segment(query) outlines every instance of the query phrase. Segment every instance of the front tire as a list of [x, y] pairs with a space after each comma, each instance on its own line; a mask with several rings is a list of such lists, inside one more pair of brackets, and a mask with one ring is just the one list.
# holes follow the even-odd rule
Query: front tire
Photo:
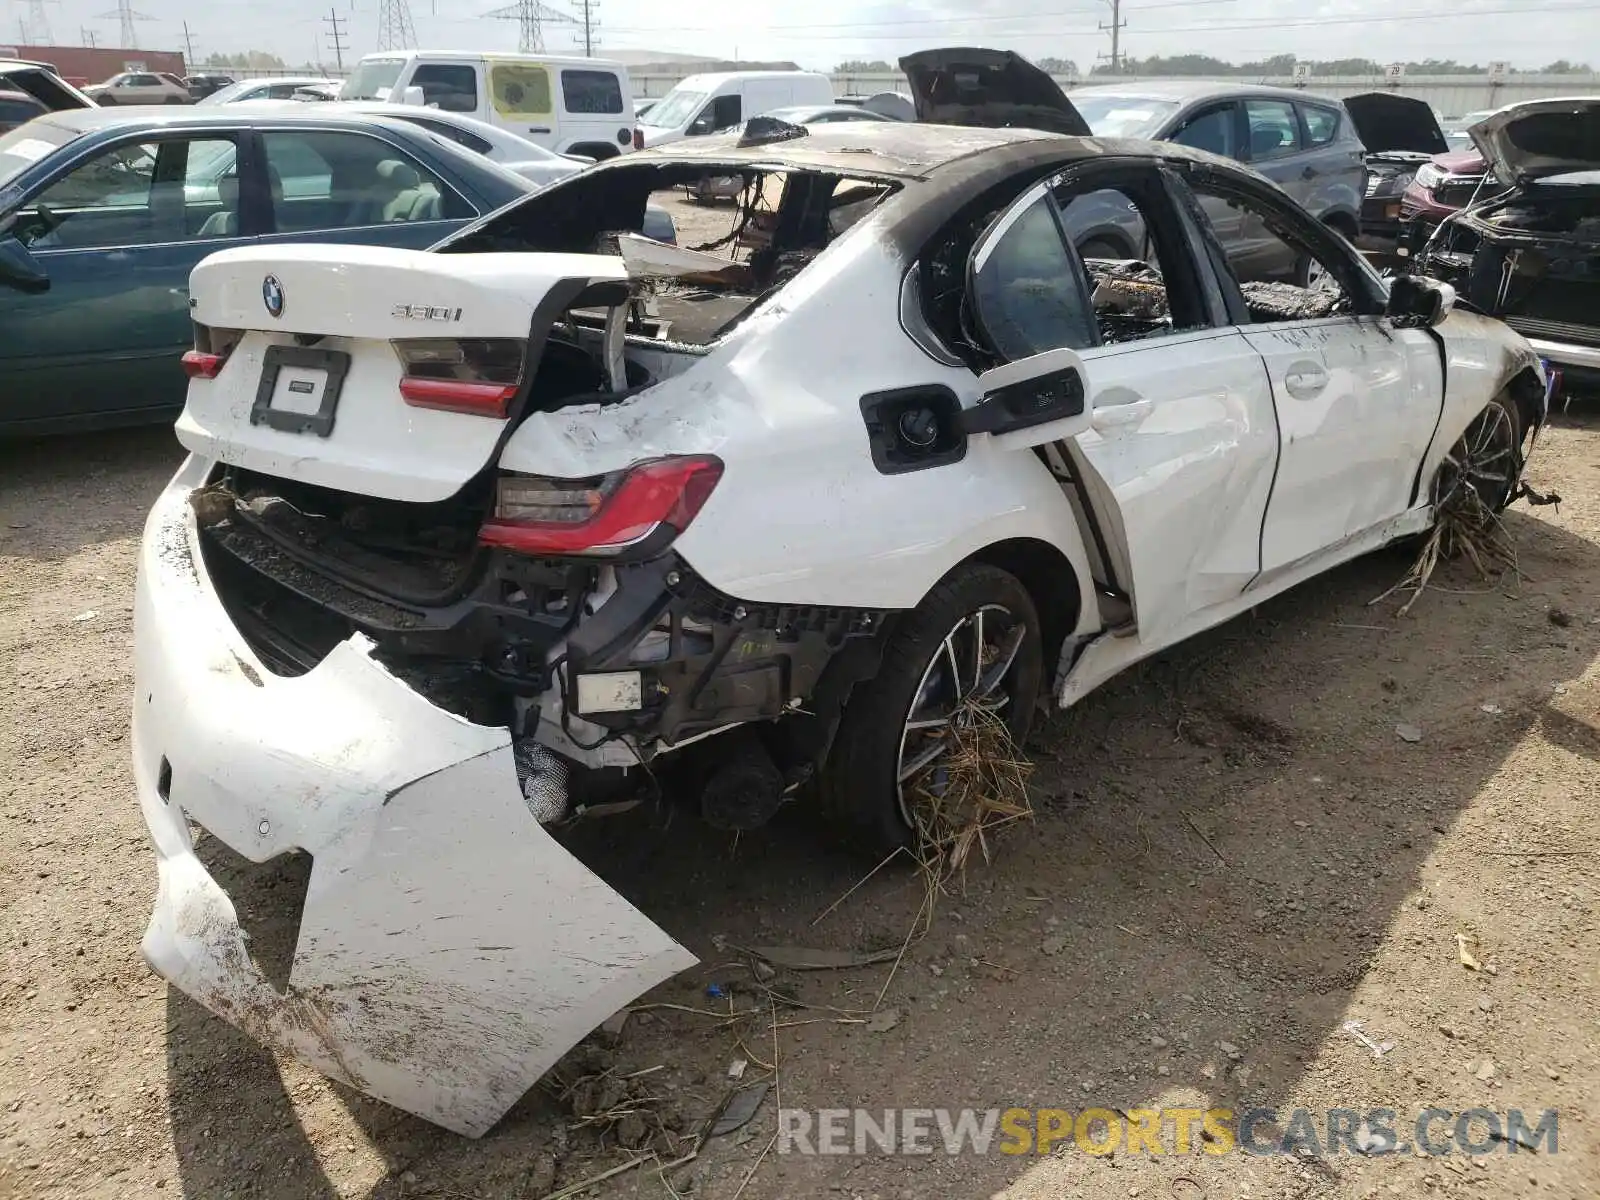
[[896, 849], [915, 849], [918, 838], [908, 799], [940, 770], [941, 748], [966, 705], [979, 705], [1001, 716], [1014, 743], [1020, 747], [1031, 727], [1043, 675], [1041, 624], [1031, 594], [1017, 578], [991, 564], [969, 563], [956, 568], [905, 617], [890, 638], [877, 674], [852, 692], [820, 780], [824, 807], [854, 845], [879, 857]]
[[1517, 405], [1511, 397], [1501, 393], [1474, 420], [1446, 456], [1435, 479], [1434, 501], [1437, 512], [1455, 502], [1459, 489], [1471, 486], [1490, 513], [1500, 514], [1515, 499], [1524, 464], [1523, 445], [1525, 434]]

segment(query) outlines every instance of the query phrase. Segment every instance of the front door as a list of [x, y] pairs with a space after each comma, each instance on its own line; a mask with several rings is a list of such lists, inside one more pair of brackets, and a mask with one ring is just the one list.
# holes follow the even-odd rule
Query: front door
[[[1028, 450], [1039, 446], [1077, 505], [1092, 516], [1090, 555], [1102, 589], [1125, 593], [1140, 643], [1153, 649], [1183, 636], [1185, 623], [1202, 611], [1235, 600], [1260, 570], [1259, 541], [1278, 449], [1271, 395], [1259, 355], [1206, 299], [1188, 241], [1181, 234], [1156, 168], [1121, 165], [1039, 184], [999, 218], [974, 250], [969, 271], [972, 311], [985, 341], [1005, 363], [981, 377], [985, 393], [1025, 386], [1067, 401], [1061, 417], [996, 434], [1000, 446]], [[1067, 237], [1059, 212], [1077, 197], [1098, 190], [1117, 191], [1151, 232], [1150, 271], [1131, 276], [1113, 263], [1084, 264]]]
[[[238, 225], [238, 177], [230, 172], [237, 146], [229, 134], [209, 134], [119, 142], [44, 184], [24, 205], [14, 230], [49, 278], [49, 290], [32, 295], [0, 288], [0, 421], [43, 432], [77, 423], [137, 421], [180, 409], [187, 389], [180, 356], [192, 343], [187, 284], [190, 271], [206, 254], [253, 241]], [[229, 174], [215, 171], [218, 163], [229, 164]]]

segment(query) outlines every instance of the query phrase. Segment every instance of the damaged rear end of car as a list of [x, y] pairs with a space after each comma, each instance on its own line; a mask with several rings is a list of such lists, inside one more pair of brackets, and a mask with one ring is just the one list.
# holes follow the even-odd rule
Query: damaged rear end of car
[[[232, 250], [207, 258], [191, 277], [190, 395], [176, 432], [191, 456], [149, 516], [138, 584], [135, 774], [160, 865], [160, 893], [142, 949], [155, 970], [217, 1014], [347, 1084], [471, 1137], [485, 1133], [538, 1076], [613, 1011], [696, 960], [563, 847], [559, 827], [650, 787], [652, 759], [721, 734], [716, 755], [680, 757], [700, 778], [712, 822], [739, 829], [763, 822], [803, 773], [783, 769], [766, 741], [727, 732], [792, 711], [849, 642], [875, 633], [874, 611], [744, 605], [702, 578], [675, 548], [723, 479], [716, 419], [673, 440], [640, 427], [613, 446], [526, 448], [571, 413], [632, 413], [653, 388], [695, 400], [723, 341], [897, 185], [883, 178], [752, 171], [736, 240], [747, 252], [738, 262], [639, 236], [649, 194], [672, 183], [645, 168], [591, 186], [590, 201], [511, 210], [430, 253], [325, 245]], [[308, 854], [312, 864], [287, 982], [269, 978], [229, 896], [195, 848], [201, 830], [255, 864]]]

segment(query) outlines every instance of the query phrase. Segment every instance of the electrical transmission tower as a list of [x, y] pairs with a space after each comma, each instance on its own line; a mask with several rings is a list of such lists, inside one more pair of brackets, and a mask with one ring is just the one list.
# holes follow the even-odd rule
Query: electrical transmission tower
[[133, 9], [130, 0], [118, 0], [117, 11], [99, 14], [95, 19], [117, 19], [120, 23], [120, 48], [128, 49], [137, 48], [136, 22], [155, 19]]
[[343, 51], [346, 47], [346, 35], [343, 26], [346, 19], [338, 16], [336, 9], [331, 8], [329, 17], [323, 19], [324, 23], [330, 25], [329, 42], [336, 56], [336, 65], [341, 74], [343, 70], [342, 61]]
[[380, 0], [377, 49], [381, 51], [388, 50], [414, 49], [418, 43], [408, 0]]
[[54, 38], [49, 23], [45, 7], [46, 0], [30, 0], [25, 28], [29, 44], [41, 46], [53, 44]]
[[[1111, 51], [1109, 59], [1111, 73], [1118, 74], [1122, 71], [1123, 60], [1120, 50], [1120, 33], [1128, 23], [1120, 18], [1121, 0], [1109, 0], [1112, 10], [1112, 20], [1110, 24], [1100, 23], [1097, 27], [1102, 31], [1109, 31], [1111, 35]], [[1100, 58], [1107, 57], [1101, 54]]]
[[517, 20], [519, 24], [518, 52], [544, 53], [545, 49], [543, 33], [544, 23], [576, 24], [574, 16], [553, 9], [537, 0], [519, 0], [516, 4], [493, 10], [482, 15], [493, 19]]

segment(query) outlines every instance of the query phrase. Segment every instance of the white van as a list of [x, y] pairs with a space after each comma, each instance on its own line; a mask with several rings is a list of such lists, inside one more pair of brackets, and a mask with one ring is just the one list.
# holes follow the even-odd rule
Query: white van
[[363, 56], [340, 91], [338, 99], [418, 104], [471, 116], [509, 130], [555, 152], [603, 160], [639, 146], [628, 69], [618, 62], [589, 58], [504, 53], [397, 51]]
[[642, 120], [643, 145], [650, 147], [668, 144], [686, 137], [708, 134], [736, 127], [748, 119], [779, 108], [800, 105], [825, 105], [833, 103], [833, 86], [827, 74], [798, 71], [749, 71], [694, 75], [683, 80], [648, 111]]

